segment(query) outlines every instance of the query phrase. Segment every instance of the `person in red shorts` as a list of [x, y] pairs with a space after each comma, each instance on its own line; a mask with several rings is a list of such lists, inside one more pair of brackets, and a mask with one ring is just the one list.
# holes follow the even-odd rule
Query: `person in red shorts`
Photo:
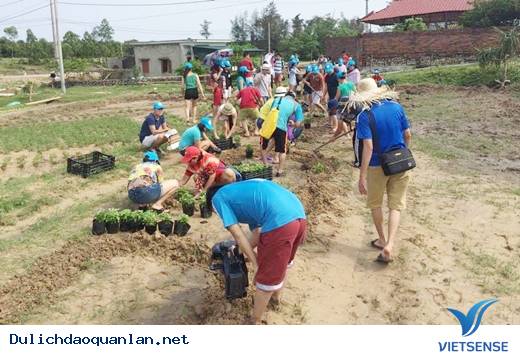
[[[256, 285], [253, 312], [249, 323], [260, 324], [269, 302], [279, 303], [288, 268], [292, 265], [299, 245], [305, 240], [307, 228], [306, 215], [302, 204], [296, 195], [285, 188], [271, 181], [262, 179], [253, 179], [208, 189], [206, 196], [206, 202], [208, 206], [212, 206], [222, 221], [225, 228], [230, 232], [241, 251], [245, 254], [252, 265], [252, 270], [257, 272], [254, 278]], [[247, 224], [252, 234], [247, 237], [240, 224]], [[253, 252], [256, 247], [258, 252]]]
[[192, 176], [195, 176], [195, 187], [200, 192], [205, 191], [210, 187], [216, 185], [221, 185], [234, 182], [236, 178], [235, 173], [232, 169], [228, 168], [225, 163], [211, 154], [204, 151], [195, 146], [191, 146], [186, 149], [185, 154], [181, 160], [184, 163], [188, 165], [180, 184], [181, 186], [186, 185]]

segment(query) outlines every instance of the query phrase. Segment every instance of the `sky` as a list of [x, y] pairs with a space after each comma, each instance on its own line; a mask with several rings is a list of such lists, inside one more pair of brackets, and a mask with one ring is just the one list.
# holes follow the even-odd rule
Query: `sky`
[[[230, 39], [231, 19], [247, 10], [250, 15], [254, 10], [260, 11], [268, 4], [269, 0], [115, 0], [58, 0], [59, 31], [61, 36], [70, 30], [82, 36], [85, 31], [91, 31], [103, 18], [107, 19], [115, 31], [114, 38], [120, 41], [134, 39], [141, 41], [182, 39], [187, 38], [200, 38], [200, 24], [206, 19], [210, 21], [211, 39]], [[0, 29], [10, 26], [17, 27], [20, 39], [25, 39], [26, 28], [30, 28], [38, 38], [42, 37], [52, 41], [52, 33], [49, 0], [0, 0]], [[329, 13], [336, 17], [343, 13], [347, 18], [362, 17], [365, 13], [366, 0], [321, 0], [275, 0], [275, 4], [283, 17], [289, 19], [299, 14], [305, 19], [309, 19], [316, 15], [324, 15]], [[369, 0], [369, 11], [379, 10], [387, 6], [388, 0]], [[178, 3], [172, 5], [160, 6], [167, 3]], [[104, 5], [126, 5], [124, 6], [102, 6]], [[140, 4], [145, 6], [129, 6]]]

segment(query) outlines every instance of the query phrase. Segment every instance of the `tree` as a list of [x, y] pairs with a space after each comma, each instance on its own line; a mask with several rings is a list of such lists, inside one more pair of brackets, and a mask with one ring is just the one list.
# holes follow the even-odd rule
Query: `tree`
[[74, 58], [81, 57], [82, 53], [82, 42], [80, 36], [75, 33], [71, 31], [68, 31], [64, 34], [62, 42], [63, 50], [63, 54], [64, 58]]
[[297, 36], [301, 34], [303, 32], [305, 21], [302, 19], [300, 17], [301, 14], [297, 14], [291, 21], [292, 33], [293, 36]]
[[18, 32], [15, 26], [10, 26], [5, 28], [4, 29], [4, 33], [8, 36], [9, 42], [10, 40], [9, 46], [11, 50], [11, 56], [14, 57], [14, 52], [16, 47], [16, 43], [15, 41], [18, 36]]
[[31, 29], [27, 29], [26, 34], [26, 43], [29, 44], [37, 42], [38, 39], [37, 38], [34, 34]]
[[417, 17], [412, 17], [406, 19], [402, 22], [395, 25], [393, 29], [394, 32], [417, 31], [425, 31], [428, 29], [422, 18]]
[[5, 28], [4, 29], [4, 33], [8, 36], [9, 40], [14, 42], [18, 36], [18, 32], [15, 26], [10, 26]]
[[103, 19], [99, 25], [95, 27], [94, 28], [92, 32], [92, 37], [96, 40], [100, 41], [101, 42], [107, 42], [112, 41], [114, 32], [114, 30], [110, 25], [107, 19]]
[[253, 13], [251, 24], [251, 42], [258, 47], [268, 48], [267, 47], [269, 32], [268, 28], [270, 27], [270, 33], [271, 47], [276, 49], [284, 38], [288, 37], [289, 33], [289, 25], [288, 21], [283, 19], [279, 13], [273, 0], [262, 10], [262, 14]]
[[487, 67], [494, 67], [500, 71], [501, 71], [501, 78], [495, 81], [502, 87], [510, 83], [508, 79], [508, 71], [509, 65], [512, 59], [520, 54], [520, 25], [517, 25], [507, 32], [495, 27], [495, 30], [500, 34], [500, 42], [498, 47], [485, 49], [478, 52], [477, 58], [480, 65], [483, 69]]
[[248, 20], [248, 13], [244, 12], [243, 14], [238, 14], [231, 22], [231, 36], [234, 42], [238, 42], [241, 43], [246, 42], [249, 38], [250, 28]]
[[511, 25], [515, 19], [520, 18], [520, 0], [475, 0], [473, 9], [466, 12], [460, 18], [459, 23], [465, 27], [481, 27], [502, 26]]
[[211, 23], [210, 21], [206, 20], [204, 20], [202, 24], [199, 26], [201, 26], [201, 30], [200, 32], [201, 36], [202, 36], [206, 39], [208, 39], [211, 35], [211, 33], [209, 31], [209, 26]]

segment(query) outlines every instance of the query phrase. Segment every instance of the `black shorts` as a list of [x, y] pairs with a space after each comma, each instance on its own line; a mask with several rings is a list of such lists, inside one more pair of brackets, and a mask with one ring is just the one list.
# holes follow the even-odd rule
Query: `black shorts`
[[196, 88], [192, 88], [190, 89], [186, 89], [185, 92], [185, 97], [184, 95], [185, 100], [195, 100], [199, 98], [198, 91], [198, 89]]
[[308, 95], [312, 94], [313, 91], [311, 87], [307, 85], [304, 85], [303, 90], [304, 94], [310, 94]]
[[274, 139], [275, 147], [275, 152], [278, 153], [286, 153], [287, 143], [287, 132], [284, 131], [278, 128], [276, 128], [271, 138], [269, 139], [262, 138], [262, 150], [266, 150], [271, 139]]

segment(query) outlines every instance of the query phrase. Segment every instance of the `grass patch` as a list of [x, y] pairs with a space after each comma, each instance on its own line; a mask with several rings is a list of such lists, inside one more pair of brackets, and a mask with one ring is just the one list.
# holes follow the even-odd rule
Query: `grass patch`
[[105, 195], [98, 199], [91, 201], [78, 203], [72, 207], [54, 214], [49, 217], [41, 219], [36, 223], [13, 238], [5, 239], [0, 239], [0, 251], [2, 254], [0, 261], [0, 284], [15, 274], [30, 267], [37, 258], [53, 251], [61, 246], [65, 241], [72, 240], [80, 240], [90, 236], [90, 226], [88, 222], [95, 209], [110, 202], [113, 207], [121, 208], [126, 207], [123, 203], [114, 205], [114, 201], [116, 201], [121, 192]]
[[23, 126], [9, 127], [0, 127], [0, 134], [3, 138], [0, 142], [0, 151], [5, 152], [26, 150], [35, 151], [39, 151], [54, 148], [60, 148], [79, 147], [94, 144], [107, 144], [119, 142], [126, 142], [137, 141], [137, 137], [140, 127], [139, 123], [127, 117], [121, 116], [117, 117], [99, 117], [91, 119], [64, 122], [38, 123]]
[[[79, 86], [68, 88], [67, 93], [59, 102], [63, 103], [89, 101], [95, 102], [109, 99], [120, 98], [136, 95], [146, 95], [153, 91], [160, 93], [163, 97], [172, 93], [179, 94], [180, 90], [179, 84], [173, 83], [146, 83], [148, 84], [136, 85], [94, 86], [88, 87], [81, 87]], [[43, 86], [34, 89], [33, 101], [41, 100], [62, 95], [61, 90]], [[23, 104], [28, 102], [28, 96], [21, 93], [11, 97], [0, 97], [0, 110], [7, 110], [4, 106], [13, 101], [19, 101]]]
[[520, 271], [517, 264], [513, 262], [505, 262], [492, 255], [481, 253], [478, 254], [468, 249], [465, 253], [469, 258], [469, 262], [466, 266], [473, 275], [480, 287], [487, 293], [495, 295], [510, 295], [520, 293]]
[[[444, 85], [467, 86], [493, 85], [495, 80], [500, 76], [498, 71], [494, 69], [481, 70], [477, 64], [469, 65], [445, 66], [434, 67], [423, 69], [417, 69], [385, 74], [385, 79], [396, 81], [397, 84], [411, 84], [415, 85], [426, 84]], [[520, 63], [511, 64], [509, 75], [511, 82], [516, 83], [520, 83]]]

